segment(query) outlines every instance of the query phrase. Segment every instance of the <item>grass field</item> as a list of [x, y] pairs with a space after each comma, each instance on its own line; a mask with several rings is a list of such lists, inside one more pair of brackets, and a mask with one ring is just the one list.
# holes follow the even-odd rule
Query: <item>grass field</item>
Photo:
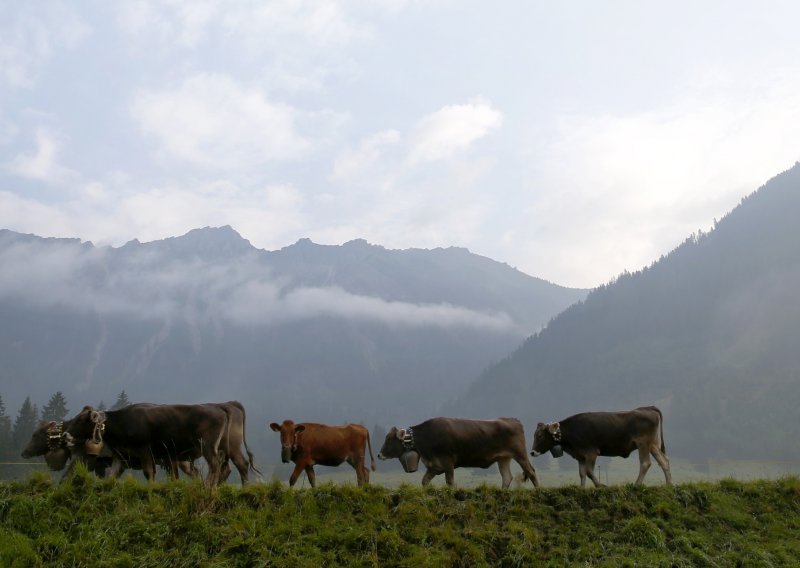
[[488, 485], [466, 488], [401, 486], [397, 488], [326, 483], [314, 489], [289, 489], [277, 482], [207, 490], [198, 482], [146, 483], [131, 477], [119, 481], [99, 480], [83, 471], [67, 482], [56, 484], [45, 474], [37, 472], [24, 481], [0, 484], [0, 566], [565, 566], [797, 566], [800, 551], [800, 479], [792, 476], [777, 480], [743, 482], [731, 480], [648, 487], [621, 485], [595, 490], [572, 486], [503, 490]]

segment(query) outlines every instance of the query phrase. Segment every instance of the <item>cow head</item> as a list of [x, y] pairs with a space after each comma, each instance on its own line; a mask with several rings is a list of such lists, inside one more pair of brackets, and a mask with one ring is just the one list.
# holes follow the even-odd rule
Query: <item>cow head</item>
[[63, 430], [63, 423], [43, 421], [33, 433], [29, 442], [22, 453], [22, 457], [28, 459], [38, 456], [44, 456], [47, 464], [50, 469], [55, 471], [63, 469], [70, 456], [70, 452], [66, 446], [66, 435]]
[[561, 446], [562, 436], [560, 424], [556, 422], [545, 424], [540, 422], [535, 430], [531, 455], [535, 457], [543, 454], [549, 450], [555, 458], [563, 456], [563, 450]]
[[33, 433], [29, 442], [21, 454], [23, 458], [28, 459], [46, 454], [50, 448], [49, 445], [50, 434], [57, 426], [57, 422], [51, 422], [43, 421]]
[[398, 458], [407, 450], [404, 443], [406, 433], [406, 429], [399, 429], [393, 426], [386, 435], [384, 443], [378, 455], [379, 460], [384, 460], [394, 458]]
[[73, 440], [79, 440], [84, 441], [91, 438], [94, 432], [94, 423], [92, 420], [92, 413], [96, 411], [90, 406], [85, 406], [77, 416], [71, 420], [69, 425], [65, 430]]
[[399, 429], [396, 427], [392, 427], [387, 434], [383, 445], [378, 455], [379, 460], [384, 460], [394, 458], [398, 458], [405, 471], [411, 473], [417, 470], [420, 457], [419, 453], [413, 448], [413, 440], [406, 429]]
[[270, 424], [270, 428], [274, 431], [280, 433], [281, 449], [281, 458], [283, 463], [288, 463], [297, 449], [298, 443], [298, 435], [305, 430], [304, 424], [296, 424], [290, 420], [284, 420], [282, 424], [274, 422]]

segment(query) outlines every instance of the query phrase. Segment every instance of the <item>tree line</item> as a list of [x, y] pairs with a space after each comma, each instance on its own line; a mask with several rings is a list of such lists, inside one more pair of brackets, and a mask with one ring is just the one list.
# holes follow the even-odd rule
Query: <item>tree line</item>
[[[12, 459], [17, 458], [28, 443], [37, 426], [42, 422], [61, 421], [67, 418], [69, 414], [66, 398], [61, 391], [57, 391], [41, 409], [27, 396], [19, 409], [13, 422], [11, 418], [7, 413], [5, 402], [0, 393], [0, 459]], [[130, 402], [125, 390], [122, 390], [109, 410], [114, 410], [127, 406]], [[96, 407], [101, 410], [106, 410], [107, 408], [104, 402], [100, 401]]]

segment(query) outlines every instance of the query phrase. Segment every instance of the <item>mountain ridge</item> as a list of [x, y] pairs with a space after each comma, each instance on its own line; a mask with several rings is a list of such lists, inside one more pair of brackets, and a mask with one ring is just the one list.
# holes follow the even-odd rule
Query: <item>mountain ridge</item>
[[[684, 455], [727, 457], [773, 458], [785, 450], [800, 453], [800, 445], [785, 425], [800, 420], [800, 356], [795, 344], [800, 332], [800, 238], [794, 217], [800, 208], [800, 164], [794, 165], [745, 198], [709, 232], [697, 232], [671, 252], [637, 273], [624, 273], [615, 280], [590, 292], [586, 298], [557, 315], [547, 327], [527, 340], [507, 358], [484, 371], [465, 393], [444, 406], [445, 411], [484, 415], [511, 411], [532, 424], [590, 410], [613, 410], [655, 403], [664, 409], [667, 446]], [[783, 424], [777, 429], [764, 425], [767, 415]]]
[[[436, 401], [501, 356], [586, 292], [555, 286], [463, 249], [392, 250], [358, 239], [339, 245], [317, 245], [306, 239], [272, 252], [256, 248], [231, 227], [207, 227], [176, 237], [143, 243], [133, 240], [119, 247], [99, 246], [76, 239], [48, 239], [6, 231], [0, 234], [0, 260], [9, 270], [0, 285], [0, 393], [11, 409], [27, 394], [41, 402], [57, 390], [64, 391], [72, 407], [112, 399], [124, 388], [133, 401], [186, 402], [239, 398], [262, 406], [262, 412], [291, 411], [322, 420], [377, 420], [393, 415], [406, 420], [404, 405], [412, 405], [411, 414], [421, 416], [434, 410]], [[417, 392], [429, 393], [421, 402]]]

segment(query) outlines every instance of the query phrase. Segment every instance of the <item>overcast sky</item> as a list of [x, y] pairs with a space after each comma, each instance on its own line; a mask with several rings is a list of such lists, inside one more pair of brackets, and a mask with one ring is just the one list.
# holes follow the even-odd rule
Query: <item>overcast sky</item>
[[76, 236], [99, 245], [180, 235], [195, 227], [231, 225], [258, 248], [277, 249], [304, 237], [330, 245], [360, 237], [389, 248], [461, 246], [560, 284], [589, 288], [654, 261], [699, 228], [707, 229], [744, 196], [800, 159], [800, 5], [795, 2], [573, 2], [418, 0], [158, 1], [0, 2], [0, 227], [47, 236]]

